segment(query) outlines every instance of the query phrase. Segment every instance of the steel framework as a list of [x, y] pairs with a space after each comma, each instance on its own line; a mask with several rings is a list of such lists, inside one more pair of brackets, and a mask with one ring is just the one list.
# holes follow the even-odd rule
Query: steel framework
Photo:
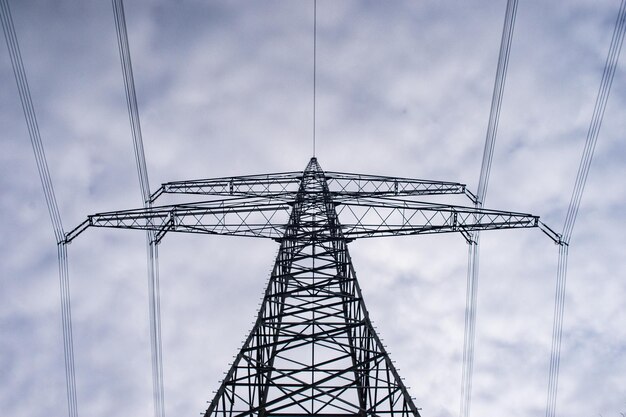
[[[500, 229], [540, 227], [539, 217], [528, 214], [416, 201], [415, 197], [446, 194], [464, 194], [474, 203], [475, 197], [464, 184], [323, 171], [315, 158], [311, 158], [305, 171], [164, 183], [151, 197], [149, 207], [95, 214], [65, 236], [68, 243], [89, 227], [110, 227], [153, 231], [157, 243], [169, 232], [181, 232], [271, 238], [281, 244], [256, 322], [205, 413], [205, 417], [265, 416], [420, 416], [419, 412], [371, 324], [346, 244], [357, 238], [455, 232], [459, 232], [470, 242], [473, 231]], [[191, 203], [160, 206], [153, 205], [161, 195], [181, 193], [223, 198]]]

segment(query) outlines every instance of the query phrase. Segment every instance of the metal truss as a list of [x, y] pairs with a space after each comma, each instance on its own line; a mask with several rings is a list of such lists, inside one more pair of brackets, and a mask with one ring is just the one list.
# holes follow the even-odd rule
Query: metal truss
[[[103, 213], [93, 215], [66, 236], [68, 243], [88, 227], [102, 227], [150, 230], [155, 232], [159, 242], [168, 231], [268, 238], [283, 240], [288, 225], [287, 220], [294, 204], [275, 198], [262, 199], [252, 197], [163, 206]], [[535, 227], [539, 225], [539, 218], [529, 214], [409, 201], [404, 200], [366, 197], [352, 202], [332, 203], [338, 206], [337, 211], [343, 220], [335, 226], [341, 229], [343, 238], [349, 241], [358, 238], [455, 232], [460, 232], [470, 242], [472, 231], [500, 229]]]
[[[88, 216], [87, 220], [66, 235], [66, 241], [71, 241], [88, 227], [109, 227], [155, 231], [157, 242], [169, 231], [268, 238], [280, 240], [284, 237], [289, 216], [303, 180], [312, 174], [307, 170], [300, 172], [234, 177], [165, 183], [150, 197], [153, 203], [164, 194], [190, 194], [210, 196], [228, 196], [230, 198], [101, 213]], [[471, 240], [469, 232], [482, 230], [535, 227], [539, 225], [539, 217], [528, 214], [415, 201], [401, 198], [446, 194], [464, 194], [474, 201], [474, 195], [462, 184], [458, 183], [331, 172], [327, 173], [320, 170], [327, 186], [327, 196], [337, 208], [341, 221], [336, 224], [342, 229], [343, 238], [349, 241], [357, 238], [455, 232], [461, 232], [466, 239]]]
[[314, 159], [308, 166], [298, 191], [257, 321], [204, 416], [334, 416], [381, 415], [420, 416], [418, 411], [370, 322], [342, 232], [338, 225], [337, 214], [321, 169]]
[[[293, 201], [303, 177], [304, 172], [288, 172], [284, 173], [230, 177], [197, 180], [169, 182], [162, 185], [151, 197], [151, 202], [156, 201], [162, 194], [191, 194], [211, 196], [270, 197], [279, 198], [289, 202]], [[334, 201], [343, 201], [358, 198], [381, 196], [419, 196], [443, 194], [465, 194], [475, 203], [475, 196], [468, 190], [464, 184], [449, 182], [357, 174], [333, 172], [324, 173], [330, 194]]]
[[89, 227], [107, 227], [153, 231], [157, 243], [169, 232], [180, 232], [270, 238], [281, 244], [256, 322], [204, 415], [225, 417], [246, 416], [419, 416], [419, 412], [371, 324], [346, 244], [355, 239], [388, 236], [458, 232], [471, 242], [472, 232], [483, 230], [542, 227], [538, 217], [528, 214], [418, 201], [415, 197], [446, 194], [464, 194], [474, 203], [476, 198], [463, 184], [323, 171], [313, 157], [304, 171], [165, 183], [151, 197], [151, 204], [164, 194], [192, 194], [212, 197], [207, 201], [160, 206], [95, 214], [65, 236], [68, 243]]

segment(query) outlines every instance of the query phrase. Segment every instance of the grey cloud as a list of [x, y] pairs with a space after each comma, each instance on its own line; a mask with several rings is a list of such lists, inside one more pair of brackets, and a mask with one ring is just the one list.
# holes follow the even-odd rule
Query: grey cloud
[[[312, 5], [308, 2], [156, 2], [126, 2], [126, 13], [151, 185], [170, 180], [302, 169], [311, 155], [312, 55]], [[476, 188], [505, 5], [486, 2], [440, 4], [429, 2], [318, 1], [318, 155], [324, 169], [463, 181]], [[141, 206], [139, 197], [110, 3], [15, 2], [11, 5], [64, 223], [69, 229], [93, 212]], [[538, 213], [557, 231], [563, 222], [619, 2], [574, 1], [564, 3], [520, 2], [487, 206]], [[0, 409], [13, 416], [62, 415], [66, 412], [55, 254], [52, 236], [7, 54], [0, 52], [1, 102], [0, 180], [2, 224], [0, 275]], [[616, 76], [571, 248], [558, 413], [576, 416], [615, 415], [624, 410], [626, 364], [624, 232], [624, 57]], [[459, 235], [357, 241], [350, 248], [370, 312], [425, 416], [449, 416], [458, 414], [465, 291], [466, 246]], [[195, 236], [167, 236], [160, 251], [167, 414], [200, 413], [249, 328], [277, 247], [271, 242]], [[147, 315], [144, 235], [134, 232], [90, 230], [70, 246], [79, 403], [82, 415], [150, 415], [152, 411]], [[483, 233], [473, 408], [474, 415], [537, 415], [545, 405], [557, 248], [537, 230]]]

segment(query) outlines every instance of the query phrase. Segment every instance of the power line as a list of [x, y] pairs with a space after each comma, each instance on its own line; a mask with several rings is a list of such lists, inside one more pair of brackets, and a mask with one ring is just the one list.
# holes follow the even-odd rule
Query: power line
[[70, 417], [78, 417], [72, 328], [71, 311], [71, 301], [67, 252], [64, 231], [46, 158], [28, 83], [14, 25], [11, 14], [8, 0], [0, 0], [0, 16], [22, 106], [41, 182], [57, 245], [57, 254], [59, 270], [60, 297], [65, 369], [68, 412]]
[[[482, 208], [485, 200], [491, 168], [506, 78], [517, 8], [517, 0], [508, 0], [505, 16], [491, 106], [479, 181], [478, 190], [475, 203], [477, 208]], [[477, 299], [479, 271], [479, 232], [474, 232], [468, 249], [468, 260], [464, 338], [461, 393], [460, 417], [469, 417], [471, 399], [475, 340], [475, 335], [477, 311]]]
[[488, 126], [477, 194], [478, 204], [484, 206], [487, 191], [489, 178], [491, 169], [500, 114], [506, 79], [516, 15], [517, 9], [517, 0], [508, 0], [505, 15], [505, 20], [502, 35], [499, 55], [496, 76], [493, 92]]
[[148, 178], [138, 109], [137, 98], [134, 81], [125, 17], [123, 4], [123, 0], [112, 0], [121, 63], [126, 96], [127, 105], [133, 140], [137, 169], [141, 190], [144, 205], [150, 200], [150, 190]]
[[560, 360], [565, 300], [568, 254], [568, 248], [592, 161], [594, 152], [609, 96], [626, 29], [626, 0], [622, 0], [617, 17], [594, 108], [574, 186], [563, 229], [559, 254], [555, 295], [555, 302], [551, 350], [546, 407], [546, 417], [554, 417], [556, 413], [556, 406]]
[[316, 63], [317, 25], [317, 0], [314, 0], [313, 4], [314, 6], [314, 19], [313, 42], [313, 157], [315, 157], [316, 151]]
[[[133, 141], [136, 164], [142, 199], [144, 207], [149, 209], [152, 205], [150, 194], [150, 189], [140, 123], [138, 106], [130, 53], [126, 23], [123, 4], [123, 0], [112, 0], [119, 51], [125, 89], [127, 106]], [[165, 417], [162, 353], [161, 321], [158, 249], [154, 232], [148, 230], [146, 237], [149, 303], [149, 321], [151, 344], [151, 353], [153, 388], [153, 400], [155, 417]]]

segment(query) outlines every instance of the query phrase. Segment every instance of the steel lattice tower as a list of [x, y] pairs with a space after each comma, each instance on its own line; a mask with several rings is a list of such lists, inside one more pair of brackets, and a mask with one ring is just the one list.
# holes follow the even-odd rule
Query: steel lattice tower
[[[152, 230], [158, 243], [168, 231], [272, 238], [280, 243], [280, 247], [255, 324], [205, 413], [205, 417], [265, 416], [420, 416], [419, 412], [375, 331], [368, 315], [347, 246], [354, 238], [452, 232], [459, 232], [469, 241], [473, 231], [510, 228], [540, 227], [539, 217], [527, 214], [423, 202], [415, 197], [439, 194], [466, 194], [475, 204], [475, 197], [460, 183], [353, 174], [323, 171], [315, 158], [311, 158], [305, 171], [165, 183], [153, 194], [148, 208], [94, 214], [65, 237], [68, 243], [89, 226]], [[165, 192], [221, 197], [200, 202], [152, 207], [153, 203]]]
[[340, 228], [335, 207], [322, 171], [314, 158], [304, 172], [257, 320], [254, 327], [204, 416], [260, 415], [265, 416], [326, 415], [420, 415], [370, 322], [343, 235]]

